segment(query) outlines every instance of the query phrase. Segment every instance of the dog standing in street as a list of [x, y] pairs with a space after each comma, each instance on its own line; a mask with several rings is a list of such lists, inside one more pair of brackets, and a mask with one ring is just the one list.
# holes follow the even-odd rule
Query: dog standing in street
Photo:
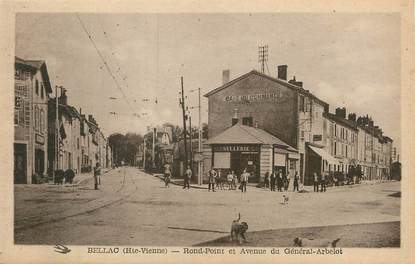
[[242, 244], [242, 242], [241, 237], [245, 243], [246, 241], [245, 233], [248, 229], [248, 224], [245, 222], [239, 222], [240, 218], [240, 213], [238, 213], [238, 219], [234, 220], [233, 221], [231, 227], [231, 232], [230, 237], [231, 241], [234, 241], [235, 239], [240, 243], [238, 244]]

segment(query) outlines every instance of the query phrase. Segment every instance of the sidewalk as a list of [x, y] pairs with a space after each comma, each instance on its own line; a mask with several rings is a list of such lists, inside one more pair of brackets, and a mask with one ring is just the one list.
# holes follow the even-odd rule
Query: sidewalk
[[[75, 177], [77, 183], [72, 184], [56, 185], [47, 184], [31, 185], [14, 185], [15, 209], [15, 230], [24, 229], [46, 223], [60, 220], [69, 217], [93, 211], [117, 202], [132, 194], [137, 188], [132, 180], [120, 173], [120, 170], [109, 170], [104, 173], [101, 179], [102, 183], [99, 190], [94, 190], [92, 182], [92, 174], [88, 174], [76, 175], [82, 177]], [[122, 182], [119, 178], [123, 178]]]

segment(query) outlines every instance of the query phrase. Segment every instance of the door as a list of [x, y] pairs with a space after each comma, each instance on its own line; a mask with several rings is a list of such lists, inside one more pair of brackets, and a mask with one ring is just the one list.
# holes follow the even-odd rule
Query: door
[[14, 183], [17, 184], [23, 184], [27, 183], [27, 151], [26, 144], [14, 144]]

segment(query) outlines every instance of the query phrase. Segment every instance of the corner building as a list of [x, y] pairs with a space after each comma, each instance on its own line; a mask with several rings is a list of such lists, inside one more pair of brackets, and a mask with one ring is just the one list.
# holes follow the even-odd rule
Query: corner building
[[[208, 98], [208, 133], [209, 139], [214, 138], [237, 123], [241, 125], [261, 129], [275, 137], [296, 150], [296, 154], [276, 148], [273, 155], [261, 155], [266, 159], [271, 159], [272, 166], [268, 169], [275, 168], [299, 172], [301, 183], [308, 182], [305, 178], [311, 177], [312, 172], [307, 170], [308, 166], [307, 161], [307, 153], [311, 151], [309, 145], [318, 150], [321, 160], [336, 160], [324, 149], [325, 135], [324, 130], [323, 113], [328, 111], [328, 104], [313, 95], [307, 90], [303, 89], [302, 84], [294, 79], [287, 82], [286, 77], [286, 65], [278, 66], [278, 78], [274, 78], [254, 70], [222, 85], [204, 95]], [[263, 177], [267, 169], [260, 168], [259, 182]], [[205, 163], [205, 172], [214, 165]], [[260, 155], [258, 164], [265, 164]], [[277, 154], [284, 154], [284, 160]], [[205, 153], [210, 150], [205, 145]]]

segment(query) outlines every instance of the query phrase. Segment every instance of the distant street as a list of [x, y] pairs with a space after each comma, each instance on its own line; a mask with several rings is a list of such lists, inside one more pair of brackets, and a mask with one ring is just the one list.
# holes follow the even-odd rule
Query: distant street
[[[289, 193], [290, 198], [288, 206], [280, 204], [282, 194], [249, 186], [246, 194], [236, 191], [220, 190], [214, 193], [194, 188], [183, 190], [181, 186], [173, 185], [168, 188], [156, 177], [146, 174], [136, 168], [124, 167], [110, 171], [102, 177], [101, 191], [92, 191], [92, 183], [87, 181], [73, 188], [42, 185], [15, 186], [16, 218], [15, 243], [20, 244], [45, 244], [84, 245], [88, 244], [101, 245], [129, 245], [188, 246], [206, 242], [228, 235], [231, 221], [241, 212], [241, 220], [249, 223], [249, 231], [258, 231], [276, 229], [387, 222], [400, 221], [400, 198], [393, 195], [400, 191], [400, 182], [347, 186], [331, 188], [325, 193]], [[390, 232], [381, 228], [379, 232]], [[36, 192], [30, 191], [32, 187]]]

